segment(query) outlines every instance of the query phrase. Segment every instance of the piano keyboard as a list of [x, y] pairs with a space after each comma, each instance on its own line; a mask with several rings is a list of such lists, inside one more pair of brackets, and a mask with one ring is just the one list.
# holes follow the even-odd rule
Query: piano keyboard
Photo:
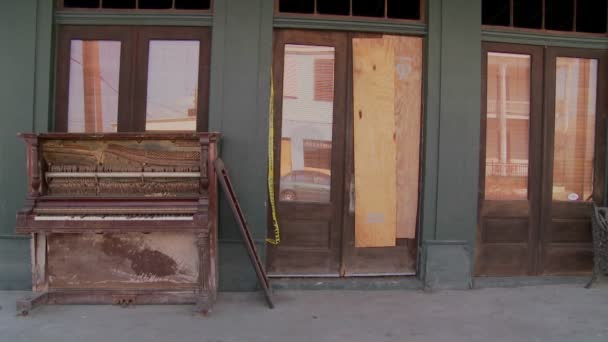
[[52, 215], [34, 215], [34, 221], [191, 221], [195, 218], [191, 215], [72, 215], [68, 216]]

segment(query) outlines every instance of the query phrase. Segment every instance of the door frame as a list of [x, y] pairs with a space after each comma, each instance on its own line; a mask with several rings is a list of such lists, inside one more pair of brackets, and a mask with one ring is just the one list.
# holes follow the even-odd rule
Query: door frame
[[[274, 30], [273, 47], [273, 57], [274, 107], [275, 111], [274, 120], [274, 133], [275, 139], [272, 153], [279, 158], [274, 158], [274, 188], [276, 208], [279, 219], [298, 218], [298, 208], [319, 209], [328, 205], [332, 206], [330, 214], [328, 252], [330, 254], [329, 269], [327, 273], [298, 274], [282, 273], [285, 271], [278, 271], [276, 276], [321, 277], [339, 276], [342, 254], [341, 246], [342, 232], [342, 209], [344, 200], [342, 188], [344, 173], [344, 163], [342, 159], [344, 153], [346, 104], [347, 62], [347, 41], [341, 32], [330, 31], [288, 30]], [[332, 130], [331, 175], [330, 203], [287, 203], [279, 201], [280, 189], [280, 174], [283, 104], [284, 46], [288, 44], [334, 46], [334, 88]], [[279, 255], [286, 252], [296, 253], [299, 248], [282, 245], [269, 245], [269, 255], [267, 263], [270, 267], [271, 259], [275, 253]]]
[[[282, 105], [284, 62], [284, 44], [323, 45], [327, 46], [327, 36], [343, 42], [336, 46], [334, 70], [334, 117], [332, 135], [332, 143], [338, 143], [332, 147], [332, 202], [334, 198], [334, 177], [342, 177], [340, 185], [339, 194], [335, 196], [341, 203], [334, 208], [333, 222], [338, 228], [332, 234], [330, 245], [334, 250], [333, 261], [338, 267], [335, 276], [362, 276], [415, 275], [419, 271], [420, 219], [423, 177], [424, 147], [424, 76], [421, 80], [421, 95], [419, 161], [418, 165], [419, 175], [417, 201], [416, 234], [413, 242], [406, 244], [414, 260], [413, 271], [401, 274], [347, 274], [346, 261], [352, 254], [354, 247], [354, 215], [350, 213], [351, 197], [351, 171], [354, 167], [354, 158], [352, 154], [354, 149], [353, 114], [353, 74], [352, 37], [381, 37], [384, 33], [375, 33], [286, 29], [274, 29], [273, 62], [274, 102], [275, 114], [273, 123], [275, 140], [273, 150], [275, 156], [274, 163], [274, 190], [278, 213], [285, 207], [279, 200], [280, 163], [282, 131]], [[329, 274], [284, 274], [279, 272], [273, 276], [324, 277], [334, 276]], [[271, 264], [271, 259], [276, 250], [286, 247], [269, 245], [269, 256], [267, 264]], [[424, 70], [424, 54], [425, 38], [408, 35], [402, 36], [422, 39], [422, 70]], [[344, 63], [340, 63], [340, 51], [344, 52]], [[339, 121], [336, 115], [341, 110], [343, 114]], [[338, 93], [343, 93], [344, 97], [340, 99]], [[342, 136], [335, 133], [342, 130]], [[268, 214], [272, 223], [270, 208]], [[333, 170], [338, 170], [339, 174], [335, 174]], [[344, 81], [339, 81], [340, 76]]]

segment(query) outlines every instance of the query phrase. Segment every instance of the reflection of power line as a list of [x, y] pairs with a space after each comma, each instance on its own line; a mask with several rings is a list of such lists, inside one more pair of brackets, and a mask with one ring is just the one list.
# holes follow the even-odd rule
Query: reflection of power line
[[[148, 99], [148, 102], [154, 103], [160, 107], [164, 107], [164, 108], [177, 114], [181, 115], [188, 114], [181, 111], [177, 111], [179, 110], [170, 107], [161, 103]], [[146, 113], [149, 114], [151, 113]]]
[[[100, 73], [100, 80], [104, 83], [112, 90], [117, 94], [118, 94], [118, 90], [111, 85]], [[75, 58], [71, 57], [70, 59], [76, 63], [80, 65], [84, 68], [84, 67], [81, 61], [76, 60]]]
[[[160, 107], [162, 107], [174, 113], [175, 114], [181, 115], [188, 114], [181, 111], [175, 109], [156, 101], [150, 99], [150, 98], [146, 98], [149, 103], [153, 103]], [[117, 89], [115, 88], [100, 74], [100, 80], [104, 83], [112, 90], [117, 94], [119, 93]], [[76, 63], [84, 67], [81, 61], [78, 60], [73, 57], [70, 57], [71, 60]], [[145, 114], [149, 114], [151, 113], [147, 113]]]

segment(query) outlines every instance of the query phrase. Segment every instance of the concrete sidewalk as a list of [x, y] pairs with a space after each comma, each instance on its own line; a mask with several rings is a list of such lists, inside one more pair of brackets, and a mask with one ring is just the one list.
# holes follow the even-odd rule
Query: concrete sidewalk
[[113, 306], [48, 306], [37, 309], [28, 317], [15, 317], [15, 299], [26, 294], [22, 292], [0, 292], [0, 341], [90, 342], [127, 341], [132, 342], [171, 341], [229, 342], [236, 341], [345, 341], [409, 341], [449, 342], [470, 341], [538, 341], [567, 342], [608, 341], [608, 288], [604, 286], [587, 290], [578, 285], [556, 285], [514, 288], [503, 288], [427, 293], [412, 290], [390, 291], [279, 291], [276, 295], [277, 309], [268, 310], [260, 294], [244, 293], [221, 293], [215, 311], [208, 317], [194, 316], [191, 312], [192, 306], [140, 306], [125, 309]]

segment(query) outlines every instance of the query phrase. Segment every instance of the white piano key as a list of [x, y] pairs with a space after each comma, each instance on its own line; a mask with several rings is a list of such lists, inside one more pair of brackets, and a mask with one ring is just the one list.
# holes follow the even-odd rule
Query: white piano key
[[72, 216], [50, 215], [34, 215], [34, 221], [192, 221], [194, 216], [188, 216], [184, 215], [178, 216], [165, 216], [161, 215], [143, 216], [115, 215], [106, 215], [102, 216], [98, 215], [78, 215]]

